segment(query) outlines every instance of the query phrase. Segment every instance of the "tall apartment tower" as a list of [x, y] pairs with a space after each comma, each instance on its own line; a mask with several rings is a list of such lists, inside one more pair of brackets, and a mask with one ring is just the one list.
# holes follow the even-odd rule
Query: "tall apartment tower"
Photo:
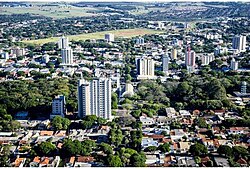
[[108, 33], [109, 34], [105, 34], [105, 40], [107, 40], [109, 42], [113, 42], [114, 40], [114, 34]]
[[155, 77], [154, 74], [154, 60], [152, 58], [146, 57], [140, 57], [142, 58], [138, 58], [136, 59], [137, 75], [137, 79], [153, 79]]
[[96, 115], [97, 117], [101, 117], [106, 119], [110, 119], [111, 117], [111, 80], [108, 78], [99, 78], [93, 80], [89, 82], [84, 79], [80, 79], [78, 82], [78, 115], [81, 119], [82, 118], [87, 115]]
[[136, 39], [136, 44], [141, 45], [145, 44], [144, 43], [144, 38], [140, 37]]
[[194, 71], [195, 63], [196, 56], [194, 51], [191, 50], [190, 46], [188, 46], [185, 57], [185, 64], [189, 72], [190, 72]]
[[237, 36], [233, 37], [232, 44], [233, 49], [238, 49], [239, 52], [243, 52], [246, 51], [246, 36], [239, 35], [241, 36]]
[[241, 92], [242, 94], [246, 94], [247, 92], [247, 84], [244, 80], [241, 85]]
[[52, 113], [50, 115], [50, 119], [52, 119], [56, 116], [60, 116], [64, 117], [66, 112], [66, 108], [65, 104], [66, 106], [65, 96], [61, 95], [59, 95], [55, 97], [52, 102]]
[[173, 48], [171, 52], [171, 58], [176, 60], [177, 58], [177, 49]]
[[213, 54], [209, 54], [201, 56], [202, 65], [207, 65], [211, 62], [214, 61], [215, 58]]
[[169, 65], [169, 59], [168, 55], [163, 55], [162, 58], [162, 69], [164, 73], [168, 73]]
[[73, 64], [73, 52], [71, 48], [69, 47], [67, 48], [61, 49], [62, 63], [62, 64], [67, 65]]
[[238, 70], [238, 61], [236, 61], [233, 57], [230, 63], [230, 68], [233, 70]]
[[59, 41], [58, 40], [58, 45], [59, 49], [64, 49], [69, 47], [69, 42], [68, 37], [63, 37], [65, 36], [61, 37]]

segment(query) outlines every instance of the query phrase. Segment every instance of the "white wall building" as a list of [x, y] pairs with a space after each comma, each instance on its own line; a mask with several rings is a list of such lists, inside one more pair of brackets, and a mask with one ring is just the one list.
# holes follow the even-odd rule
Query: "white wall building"
[[67, 48], [65, 48], [61, 50], [62, 62], [62, 64], [66, 65], [70, 65], [73, 64], [73, 52], [71, 48], [69, 47]]
[[154, 73], [154, 66], [155, 62], [152, 58], [146, 57], [142, 57], [140, 58], [136, 58], [137, 75], [137, 79], [153, 79], [155, 78]]
[[206, 55], [202, 55], [201, 57], [202, 65], [207, 65], [211, 62], [215, 60], [215, 58], [213, 54], [208, 54]]
[[238, 61], [236, 61], [233, 57], [230, 63], [230, 68], [233, 70], [238, 70]]
[[58, 45], [59, 49], [64, 49], [69, 47], [69, 42], [68, 37], [63, 37], [65, 36], [61, 37], [59, 41], [58, 40]]
[[80, 79], [78, 82], [78, 115], [81, 119], [82, 118], [87, 115], [96, 115], [97, 117], [101, 117], [106, 119], [110, 119], [111, 117], [111, 80], [108, 78], [99, 78], [93, 80], [89, 82], [84, 79]]

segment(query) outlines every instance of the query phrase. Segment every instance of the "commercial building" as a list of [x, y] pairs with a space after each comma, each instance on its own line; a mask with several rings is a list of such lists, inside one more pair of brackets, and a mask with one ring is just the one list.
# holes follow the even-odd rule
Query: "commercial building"
[[56, 116], [60, 116], [64, 117], [66, 112], [66, 103], [65, 96], [61, 95], [59, 95], [55, 97], [52, 102], [52, 113], [50, 115], [50, 119], [52, 119]]
[[111, 117], [111, 80], [108, 78], [98, 78], [89, 82], [84, 79], [80, 79], [78, 82], [78, 115], [81, 119], [82, 118], [87, 115], [96, 115], [97, 117], [101, 117], [106, 119], [110, 119]]

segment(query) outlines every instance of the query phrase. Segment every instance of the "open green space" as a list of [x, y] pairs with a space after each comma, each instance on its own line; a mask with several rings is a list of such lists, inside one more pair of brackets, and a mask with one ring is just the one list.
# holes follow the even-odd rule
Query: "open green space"
[[86, 7], [77, 7], [68, 5], [48, 6], [43, 6], [33, 5], [35, 6], [25, 7], [0, 7], [0, 13], [3, 14], [9, 15], [14, 14], [26, 14], [26, 13], [44, 16], [49, 17], [51, 17], [55, 19], [67, 18], [74, 17], [95, 16], [97, 15], [93, 12], [97, 10], [96, 8]]
[[[103, 39], [105, 34], [110, 33], [114, 34], [116, 38], [117, 37], [129, 38], [133, 37], [148, 34], [152, 34], [163, 33], [163, 31], [154, 30], [150, 29], [142, 29], [136, 28], [138, 29], [124, 29], [118, 30], [106, 31], [91, 33], [82, 34], [76, 35], [74, 35], [66, 36], [70, 39], [68, 40], [75, 40], [75, 41], [91, 39]], [[50, 42], [57, 42], [59, 39], [59, 37], [52, 37], [50, 38], [34, 40], [22, 41], [22, 42], [26, 43], [30, 43], [39, 45]]]

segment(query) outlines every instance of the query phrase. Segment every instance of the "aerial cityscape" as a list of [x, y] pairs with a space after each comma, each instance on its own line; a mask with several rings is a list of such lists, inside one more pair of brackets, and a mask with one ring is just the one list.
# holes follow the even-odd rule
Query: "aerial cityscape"
[[250, 2], [149, 2], [31, 2], [13, 2], [0, 2], [0, 167], [171, 167], [250, 167], [250, 18]]

